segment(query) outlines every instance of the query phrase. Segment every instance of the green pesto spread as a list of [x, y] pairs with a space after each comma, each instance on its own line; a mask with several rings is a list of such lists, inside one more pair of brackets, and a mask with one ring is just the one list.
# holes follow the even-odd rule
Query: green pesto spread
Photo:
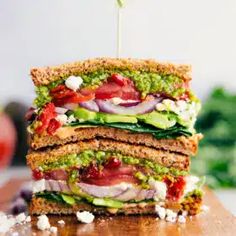
[[69, 167], [77, 166], [78, 164], [78, 158], [77, 154], [71, 154], [60, 157], [56, 162], [54, 161], [48, 161], [43, 163], [45, 164], [41, 164], [40, 166], [44, 172], [45, 171], [56, 169], [67, 169]]
[[177, 170], [177, 169], [171, 167], [169, 168], [165, 167], [153, 162], [153, 161], [143, 158], [139, 158], [128, 156], [123, 155], [119, 153], [115, 152], [99, 151], [87, 150], [77, 154], [72, 154], [63, 156], [58, 159], [57, 162], [48, 162], [44, 164], [40, 165], [40, 166], [43, 171], [47, 171], [60, 168], [61, 169], [68, 169], [72, 167], [77, 166], [85, 167], [89, 166], [92, 161], [96, 160], [97, 164], [101, 165], [107, 161], [110, 157], [114, 156], [119, 159], [125, 164], [142, 166], [152, 170], [154, 172], [159, 175], [171, 174], [175, 176], [184, 175], [188, 174], [187, 173], [186, 171]]
[[[96, 88], [102, 84], [111, 74], [118, 73], [133, 80], [134, 83], [137, 89], [141, 94], [143, 98], [148, 94], [153, 93], [162, 93], [167, 94], [175, 98], [179, 97], [182, 94], [187, 90], [180, 85], [184, 82], [179, 77], [172, 75], [160, 75], [156, 73], [151, 72], [139, 71], [121, 71], [117, 70], [115, 71], [98, 71], [91, 73], [87, 74], [77, 75], [75, 76], [80, 76], [83, 80], [82, 87]], [[48, 102], [52, 100], [49, 93], [50, 89], [54, 88], [58, 85], [63, 83], [68, 77], [61, 79], [51, 83], [47, 86], [42, 86], [36, 87], [36, 92], [37, 96], [34, 103], [37, 107], [41, 107]]]
[[178, 77], [173, 75], [160, 75], [156, 73], [151, 72], [139, 71], [121, 71], [118, 70], [114, 71], [106, 72], [102, 71], [98, 71], [84, 75], [80, 75], [84, 81], [83, 86], [84, 87], [96, 87], [102, 84], [111, 74], [118, 73], [125, 77], [130, 78], [134, 83], [137, 89], [142, 95], [144, 98], [147, 94], [154, 93], [158, 92], [168, 94], [174, 96], [172, 97], [177, 97], [183, 93], [184, 93], [185, 89], [181, 87], [176, 89], [176, 85], [180, 85], [182, 84], [182, 80]]

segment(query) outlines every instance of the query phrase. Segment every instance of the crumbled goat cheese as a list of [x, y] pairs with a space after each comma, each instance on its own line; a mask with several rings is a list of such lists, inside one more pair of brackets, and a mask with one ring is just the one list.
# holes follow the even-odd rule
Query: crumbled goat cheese
[[76, 121], [76, 119], [73, 114], [69, 116], [67, 120], [67, 124], [68, 122], [69, 124]]
[[68, 87], [70, 89], [75, 91], [78, 90], [83, 82], [82, 78], [79, 76], [70, 76], [70, 77], [66, 79], [65, 83], [66, 87]]
[[160, 219], [164, 219], [166, 216], [166, 209], [165, 208], [158, 205], [155, 206], [155, 211], [156, 211]]
[[186, 185], [184, 191], [184, 195], [185, 195], [190, 192], [191, 192], [197, 188], [197, 183], [198, 183], [200, 179], [196, 176], [189, 175], [191, 176], [187, 176], [186, 179]]
[[38, 217], [37, 226], [39, 230], [43, 230], [50, 229], [50, 224], [47, 216], [46, 215], [42, 215]]
[[77, 212], [76, 214], [78, 221], [82, 222], [83, 223], [89, 223], [93, 222], [94, 219], [94, 215], [91, 213], [87, 211], [82, 211], [84, 212]]
[[186, 218], [182, 215], [179, 215], [178, 218], [178, 222], [181, 223], [185, 223], [186, 222]]
[[176, 217], [171, 216], [167, 216], [166, 219], [167, 222], [175, 223], [176, 221]]
[[166, 209], [166, 221], [168, 222], [172, 222], [172, 223], [176, 222], [177, 217], [177, 213], [173, 211], [170, 209]]
[[26, 220], [26, 216], [25, 213], [21, 213], [15, 217], [16, 223], [20, 224], [21, 223], [25, 221]]
[[65, 224], [65, 221], [64, 220], [60, 220], [59, 219], [58, 224]]
[[64, 114], [60, 114], [56, 116], [56, 120], [60, 122], [62, 125], [66, 124], [68, 119], [67, 117], [68, 116]]
[[167, 187], [165, 183], [160, 181], [155, 181], [154, 179], [150, 178], [148, 182], [151, 187], [151, 188], [155, 190], [155, 200], [160, 200], [158, 199], [165, 200], [167, 191]]
[[200, 103], [192, 102], [188, 102], [181, 100], [176, 102], [169, 99], [164, 99], [162, 102], [157, 104], [156, 106], [156, 110], [159, 111], [166, 111], [173, 112], [179, 116], [182, 121], [182, 122], [187, 123], [191, 126], [195, 123], [197, 114], [198, 114], [201, 108], [201, 107]]
[[9, 216], [8, 221], [7, 223], [10, 228], [14, 226], [16, 223], [16, 219], [14, 217], [10, 217]]
[[27, 216], [25, 220], [25, 222], [28, 222], [26, 223], [31, 222], [31, 217], [29, 216]]
[[32, 189], [33, 193], [41, 192], [45, 190], [46, 190], [45, 181], [45, 179], [40, 179], [42, 180], [34, 181], [32, 184]]
[[175, 217], [176, 218], [177, 217], [177, 213], [173, 211], [170, 209], [166, 209], [166, 213], [167, 217]]
[[15, 218], [11, 217], [9, 217], [3, 213], [1, 213], [0, 218], [0, 234], [3, 233], [7, 233], [11, 228], [12, 227], [16, 224], [16, 222]]
[[54, 234], [57, 234], [57, 227], [52, 226], [51, 228], [50, 226], [50, 232]]
[[186, 217], [188, 215], [188, 211], [183, 211], [182, 214], [182, 216]]

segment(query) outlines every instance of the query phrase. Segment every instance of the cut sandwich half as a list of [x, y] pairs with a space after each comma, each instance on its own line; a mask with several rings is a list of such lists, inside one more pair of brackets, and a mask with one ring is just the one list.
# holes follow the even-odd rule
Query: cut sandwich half
[[31, 214], [70, 214], [79, 210], [88, 210], [98, 214], [150, 214], [155, 213], [155, 206], [158, 205], [167, 207], [177, 212], [181, 212], [186, 210], [193, 215], [199, 212], [202, 199], [202, 192], [201, 190], [202, 180], [193, 176], [188, 176], [189, 166], [189, 156], [163, 150], [157, 150], [153, 148], [139, 145], [133, 145], [121, 142], [105, 139], [94, 139], [89, 141], [73, 143], [51, 149], [49, 148], [43, 151], [31, 151], [27, 157], [27, 163], [32, 170], [34, 180], [33, 185], [34, 196], [30, 208]]
[[34, 149], [39, 149], [48, 146], [54, 146], [103, 136], [110, 139], [114, 138], [129, 143], [158, 147], [159, 140], [168, 139], [167, 146], [175, 139], [179, 137], [177, 144], [185, 155], [195, 155], [199, 137], [193, 129], [200, 106], [198, 99], [194, 96], [189, 87], [190, 75], [190, 67], [185, 65], [179, 65], [165, 64], [150, 60], [116, 59], [100, 58], [56, 67], [36, 68], [31, 70], [31, 75], [36, 87], [37, 96], [35, 100], [35, 107], [30, 109], [26, 116], [29, 122], [28, 130], [30, 134], [30, 146]]
[[190, 79], [190, 66], [160, 63], [152, 60], [119, 59], [99, 58], [54, 67], [36, 68], [31, 70], [31, 76], [36, 87], [37, 96], [32, 107], [27, 114], [30, 150], [27, 156], [27, 164], [31, 168], [33, 177], [33, 198], [30, 205], [30, 213], [35, 214], [70, 214], [80, 210], [87, 210], [99, 214], [153, 214], [159, 205], [174, 210], [177, 214], [187, 210], [190, 215], [198, 214], [202, 200], [201, 186], [204, 179], [189, 175], [190, 157], [196, 154], [199, 140], [203, 137], [195, 132], [194, 126], [200, 107], [200, 103], [189, 88]]

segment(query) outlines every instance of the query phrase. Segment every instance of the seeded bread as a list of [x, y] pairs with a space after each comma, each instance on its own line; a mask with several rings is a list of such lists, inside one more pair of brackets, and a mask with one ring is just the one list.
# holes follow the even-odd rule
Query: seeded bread
[[36, 150], [45, 147], [59, 145], [63, 145], [67, 143], [74, 142], [96, 138], [106, 138], [119, 141], [125, 142], [131, 144], [144, 145], [150, 147], [156, 148], [184, 154], [185, 155], [195, 155], [197, 151], [198, 147], [198, 143], [202, 136], [201, 134], [197, 134], [190, 137], [181, 136], [175, 139], [157, 139], [150, 134], [144, 133], [136, 133], [125, 130], [113, 128], [105, 127], [91, 127], [85, 128], [67, 127], [63, 127], [58, 130], [56, 134], [52, 136], [48, 135], [44, 135], [32, 134], [29, 137], [29, 144], [31, 148]]
[[127, 143], [121, 142], [105, 139], [95, 139], [87, 141], [81, 141], [60, 146], [53, 148], [48, 148], [42, 151], [29, 151], [27, 158], [27, 162], [28, 166], [32, 169], [36, 168], [44, 163], [51, 162], [57, 162], [58, 158], [69, 154], [77, 154], [85, 150], [97, 150], [117, 152], [127, 156], [131, 156], [139, 158], [144, 158], [149, 159], [166, 167], [173, 167], [180, 170], [188, 170], [190, 162], [189, 160], [189, 156], [162, 150], [159, 150], [141, 145], [132, 145]]
[[[131, 203], [125, 205], [125, 207], [117, 210], [115, 209], [111, 209], [103, 207], [98, 207], [85, 203], [81, 203], [71, 206], [53, 201], [47, 200], [41, 197], [33, 197], [30, 205], [29, 210], [30, 214], [36, 215], [47, 214], [68, 215], [76, 213], [78, 211], [88, 211], [97, 215], [116, 215], [120, 214], [131, 215], [154, 214], [156, 214], [155, 207], [155, 203], [151, 202], [147, 203], [135, 204]], [[200, 208], [202, 203], [202, 197], [193, 195], [181, 203], [173, 203], [168, 202], [164, 203], [164, 207], [171, 209], [177, 212], [179, 212], [187, 210], [189, 215], [195, 215], [200, 212]]]
[[180, 77], [183, 81], [187, 81], [191, 79], [190, 70], [191, 72], [191, 67], [188, 65], [182, 65], [166, 63], [162, 63], [154, 60], [126, 59], [110, 58], [97, 58], [83, 61], [80, 61], [68, 64], [63, 64], [63, 65], [31, 69], [31, 77], [35, 85], [36, 86], [43, 85], [47, 85], [52, 82], [61, 79], [68, 77], [72, 75], [78, 75], [85, 74], [99, 70], [106, 71], [119, 69], [119, 70], [142, 71], [154, 72], [162, 74], [172, 74]]

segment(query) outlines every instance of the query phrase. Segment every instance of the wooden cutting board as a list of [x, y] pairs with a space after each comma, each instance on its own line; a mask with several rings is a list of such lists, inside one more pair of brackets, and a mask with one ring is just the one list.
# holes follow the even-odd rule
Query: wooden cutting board
[[[192, 218], [188, 218], [185, 224], [170, 223], [163, 220], [159, 220], [154, 216], [128, 216], [106, 217], [97, 217], [93, 223], [89, 224], [84, 224], [77, 222], [76, 217], [72, 216], [56, 217], [58, 216], [49, 216], [49, 220], [52, 226], [58, 227], [58, 235], [89, 235], [96, 236], [100, 235], [105, 236], [124, 236], [129, 235], [152, 236], [156, 235], [165, 236], [172, 236], [189, 235], [193, 236], [197, 235], [216, 236], [232, 236], [236, 235], [236, 218], [229, 212], [225, 209], [213, 193], [209, 189], [205, 189], [204, 204], [210, 207], [210, 210]], [[12, 198], [23, 182], [23, 180], [12, 179], [2, 188], [0, 188], [0, 211], [8, 208]], [[37, 230], [36, 223], [38, 218], [33, 216], [31, 224], [21, 225], [14, 228], [13, 232], [18, 232], [18, 235], [48, 235], [47, 233]], [[63, 226], [60, 226], [57, 222], [62, 219], [67, 223]]]

